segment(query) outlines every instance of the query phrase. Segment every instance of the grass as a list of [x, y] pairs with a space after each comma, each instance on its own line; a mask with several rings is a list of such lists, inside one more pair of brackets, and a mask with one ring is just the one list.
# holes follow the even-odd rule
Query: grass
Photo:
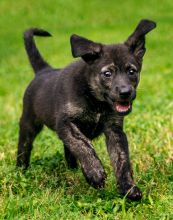
[[[0, 138], [0, 219], [71, 219], [122, 219], [133, 220], [153, 219], [164, 220], [173, 219], [173, 116], [172, 112], [173, 104], [173, 77], [172, 73], [173, 47], [172, 16], [173, 4], [171, 0], [160, 1], [152, 0], [148, 2], [136, 0], [123, 1], [117, 0], [100, 1], [60, 0], [41, 0], [19, 1], [1, 0], [0, 4], [1, 12], [0, 24], [1, 28], [0, 53]], [[141, 18], [149, 18], [155, 20], [159, 26], [147, 36], [147, 52], [144, 58], [144, 64], [137, 99], [134, 104], [133, 112], [125, 119], [125, 127], [130, 144], [131, 160], [133, 164], [134, 173], [136, 181], [142, 190], [144, 195], [141, 202], [130, 202], [118, 195], [114, 176], [106, 150], [103, 136], [94, 141], [95, 148], [104, 164], [108, 176], [105, 189], [95, 190], [87, 184], [80, 170], [72, 171], [67, 169], [63, 154], [63, 146], [54, 133], [46, 128], [36, 139], [31, 159], [31, 167], [24, 176], [20, 170], [16, 170], [15, 162], [18, 134], [18, 124], [22, 107], [22, 96], [27, 85], [33, 77], [33, 73], [28, 63], [22, 42], [22, 32], [29, 27], [35, 26], [44, 28], [52, 33], [54, 37], [47, 39], [38, 39], [37, 44], [43, 55], [53, 66], [60, 67], [66, 65], [73, 60], [70, 52], [69, 37], [73, 32], [97, 41], [108, 43], [121, 42], [127, 38]]]

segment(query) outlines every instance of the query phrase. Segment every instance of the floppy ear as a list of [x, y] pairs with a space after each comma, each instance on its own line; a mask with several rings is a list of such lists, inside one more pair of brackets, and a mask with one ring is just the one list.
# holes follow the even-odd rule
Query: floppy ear
[[145, 35], [149, 32], [156, 27], [156, 23], [152, 21], [148, 20], [141, 20], [140, 22], [133, 33], [132, 33], [126, 41], [125, 43], [129, 48], [132, 53], [138, 58], [141, 60], [142, 59], [144, 55], [146, 50], [145, 45]]
[[94, 42], [77, 35], [75, 35], [75, 34], [71, 36], [70, 40], [72, 53], [73, 57], [82, 57], [83, 60], [89, 64], [92, 64], [96, 59], [100, 57], [101, 53], [101, 44], [97, 43]]

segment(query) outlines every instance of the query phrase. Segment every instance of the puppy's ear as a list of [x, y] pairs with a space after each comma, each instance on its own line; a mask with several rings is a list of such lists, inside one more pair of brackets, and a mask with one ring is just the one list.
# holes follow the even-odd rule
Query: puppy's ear
[[89, 64], [92, 64], [95, 60], [99, 58], [101, 54], [101, 44], [97, 43], [94, 42], [80, 36], [74, 34], [74, 35], [71, 36], [70, 40], [72, 53], [73, 57], [82, 57], [83, 60]]
[[144, 55], [146, 50], [145, 45], [145, 35], [149, 32], [156, 27], [156, 23], [152, 21], [148, 20], [141, 20], [139, 24], [137, 26], [135, 30], [129, 37], [126, 41], [125, 43], [129, 48], [132, 53], [141, 61]]

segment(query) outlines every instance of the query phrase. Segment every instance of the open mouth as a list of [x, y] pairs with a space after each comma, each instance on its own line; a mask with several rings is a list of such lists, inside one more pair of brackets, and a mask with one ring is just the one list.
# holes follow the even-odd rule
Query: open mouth
[[126, 101], [117, 101], [113, 100], [107, 95], [105, 95], [105, 98], [110, 105], [111, 105], [113, 110], [117, 112], [120, 116], [124, 116], [130, 113], [132, 109], [132, 103], [133, 99], [130, 101], [124, 100]]
[[114, 109], [119, 113], [124, 115], [125, 114], [129, 113], [131, 109], [131, 103], [129, 102], [115, 102], [113, 105]]

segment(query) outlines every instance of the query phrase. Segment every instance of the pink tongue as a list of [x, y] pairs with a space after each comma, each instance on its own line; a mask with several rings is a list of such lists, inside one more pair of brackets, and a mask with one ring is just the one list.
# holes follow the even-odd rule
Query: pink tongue
[[115, 107], [118, 112], [125, 112], [129, 110], [130, 106], [131, 105], [122, 105], [118, 103], [117, 104], [116, 102]]

